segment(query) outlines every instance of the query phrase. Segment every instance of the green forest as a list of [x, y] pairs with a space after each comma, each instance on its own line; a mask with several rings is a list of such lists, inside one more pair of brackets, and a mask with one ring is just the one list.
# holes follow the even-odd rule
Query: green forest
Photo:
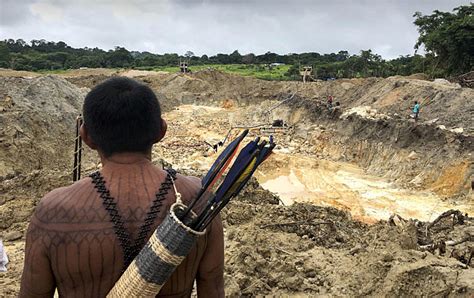
[[[410, 75], [416, 73], [424, 73], [430, 77], [445, 77], [457, 75], [471, 71], [473, 67], [474, 54], [474, 4], [454, 8], [452, 12], [434, 11], [430, 16], [416, 12], [413, 16], [420, 35], [414, 47], [415, 54], [402, 56], [391, 60], [384, 60], [381, 56], [369, 49], [351, 55], [348, 51], [342, 50], [336, 53], [322, 54], [314, 52], [282, 55], [270, 52], [258, 56], [252, 53], [242, 54], [236, 50], [229, 54], [219, 54], [212, 56], [203, 55], [199, 57], [190, 51], [182, 55], [174, 53], [158, 54], [147, 52], [130, 51], [123, 47], [118, 46], [111, 50], [106, 51], [98, 48], [74, 48], [61, 41], [32, 40], [28, 42], [21, 39], [7, 39], [0, 42], [0, 67], [17, 70], [40, 71], [57, 71], [84, 67], [91, 68], [130, 68], [148, 70], [176, 70], [180, 61], [187, 60], [192, 71], [208, 67], [213, 67], [224, 70], [229, 69], [265, 79], [299, 79], [299, 70], [304, 66], [312, 66], [314, 77], [321, 79], [368, 77], [386, 77], [396, 75]], [[424, 50], [424, 55], [416, 54], [420, 48]]]

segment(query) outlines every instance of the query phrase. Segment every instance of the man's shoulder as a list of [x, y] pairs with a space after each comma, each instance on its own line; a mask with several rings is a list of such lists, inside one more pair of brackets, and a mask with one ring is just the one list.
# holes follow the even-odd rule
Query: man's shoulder
[[70, 197], [75, 194], [80, 190], [91, 184], [89, 177], [77, 181], [70, 185], [54, 189], [45, 195], [40, 201], [38, 207], [46, 208], [52, 204], [58, 203], [62, 203], [67, 202]]
[[82, 190], [90, 184], [90, 178], [84, 178], [68, 186], [58, 188], [54, 189], [45, 195], [39, 202], [35, 209], [34, 218], [35, 219], [41, 222], [49, 222], [54, 221], [54, 218], [59, 218], [62, 213], [65, 216], [71, 213], [72, 209], [78, 202], [74, 198]]
[[177, 174], [176, 185], [177, 188], [183, 197], [193, 197], [197, 194], [201, 187], [201, 179], [198, 178], [193, 176], [187, 176], [179, 174]]

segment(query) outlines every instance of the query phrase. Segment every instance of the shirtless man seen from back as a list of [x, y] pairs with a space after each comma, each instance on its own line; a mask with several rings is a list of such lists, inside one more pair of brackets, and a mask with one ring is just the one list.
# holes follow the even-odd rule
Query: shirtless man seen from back
[[[83, 110], [84, 124], [81, 128], [81, 136], [86, 144], [97, 151], [102, 162], [102, 167], [95, 177], [101, 177], [115, 204], [115, 208], [122, 219], [130, 240], [129, 252], [125, 253], [124, 244], [119, 240], [111, 215], [89, 176], [69, 186], [53, 190], [40, 201], [31, 220], [26, 238], [25, 261], [21, 284], [20, 297], [53, 297], [56, 287], [61, 297], [105, 297], [122, 273], [125, 267], [138, 252], [165, 217], [170, 207], [176, 200], [171, 181], [175, 180], [176, 187], [186, 205], [194, 198], [200, 187], [200, 179], [180, 175], [171, 170], [167, 171], [153, 165], [151, 161], [151, 147], [163, 138], [166, 132], [166, 123], [161, 117], [160, 107], [156, 97], [151, 89], [131, 79], [118, 77], [111, 79], [97, 86], [86, 96]], [[198, 295], [204, 297], [224, 297], [223, 278], [223, 231], [221, 219], [217, 217], [163, 287], [158, 296], [190, 297], [195, 280]]]

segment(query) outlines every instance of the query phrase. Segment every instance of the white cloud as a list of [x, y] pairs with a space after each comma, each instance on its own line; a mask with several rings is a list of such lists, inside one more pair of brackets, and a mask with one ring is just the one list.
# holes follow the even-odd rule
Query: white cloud
[[56, 6], [53, 4], [46, 1], [38, 1], [38, 2], [31, 4], [29, 8], [33, 15], [37, 16], [43, 21], [47, 23], [60, 22], [63, 18], [63, 9], [60, 7]]
[[75, 47], [99, 47], [107, 50], [117, 46], [123, 46], [130, 50], [144, 50], [158, 53], [175, 52], [182, 54], [191, 49], [196, 55], [223, 53], [229, 53], [237, 49], [242, 54], [252, 52], [259, 54], [269, 51], [285, 54], [292, 52], [310, 52], [328, 53], [344, 50], [354, 53], [369, 48], [386, 58], [393, 58], [412, 53], [418, 35], [412, 16], [415, 11], [429, 13], [435, 9], [449, 11], [456, 6], [469, 4], [469, 0], [357, 0], [352, 1], [300, 0], [296, 1], [282, 0], [88, 0], [1, 0], [0, 39], [11, 38], [61, 40]]

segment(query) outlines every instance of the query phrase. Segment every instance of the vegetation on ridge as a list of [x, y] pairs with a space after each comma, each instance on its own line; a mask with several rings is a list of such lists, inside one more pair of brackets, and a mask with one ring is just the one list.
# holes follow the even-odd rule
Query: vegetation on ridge
[[346, 50], [337, 53], [321, 54], [314, 52], [297, 54], [293, 53], [282, 55], [270, 52], [260, 55], [250, 54], [242, 55], [236, 50], [230, 54], [219, 54], [212, 56], [203, 55], [199, 57], [190, 51], [181, 56], [175, 53], [157, 54], [146, 52], [129, 51], [122, 46], [108, 51], [97, 48], [74, 48], [61, 41], [57, 42], [42, 40], [32, 40], [29, 44], [21, 39], [0, 41], [0, 67], [21, 70], [40, 71], [45, 70], [52, 71], [85, 67], [94, 68], [134, 68], [139, 69], [177, 71], [179, 62], [183, 60], [189, 61], [192, 71], [210, 67], [216, 68], [224, 71], [253, 76], [264, 79], [281, 80], [299, 79], [299, 69], [304, 66], [313, 66], [313, 76], [319, 79], [365, 77], [384, 77], [396, 75], [410, 75], [416, 73], [424, 73], [432, 77], [449, 76], [472, 71], [474, 59], [474, 4], [455, 8], [452, 13], [435, 11], [430, 15], [423, 16], [419, 11], [414, 14], [415, 19], [414, 23], [418, 28], [420, 35], [415, 47], [416, 51], [423, 46], [426, 52], [424, 56], [416, 54], [403, 56], [390, 60], [385, 60], [371, 50], [363, 50], [358, 54], [350, 55]]

